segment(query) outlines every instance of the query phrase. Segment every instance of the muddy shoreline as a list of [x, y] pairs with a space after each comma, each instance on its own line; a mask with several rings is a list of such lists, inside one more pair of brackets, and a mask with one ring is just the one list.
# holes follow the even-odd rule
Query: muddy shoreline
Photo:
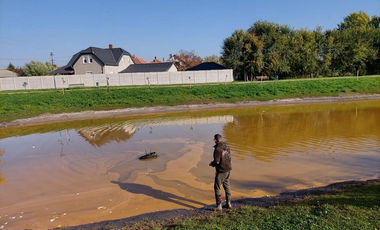
[[[197, 209], [190, 210], [184, 209], [178, 209], [148, 213], [117, 220], [104, 221], [95, 223], [59, 228], [54, 229], [77, 230], [84, 230], [107, 229], [110, 225], [114, 228], [134, 229], [134, 224], [140, 222], [144, 222], [148, 223], [152, 221], [157, 222], [164, 226], [175, 224], [175, 222], [188, 218], [205, 217], [213, 215], [215, 212], [210, 210], [214, 205], [210, 205]], [[263, 197], [259, 198], [248, 198], [236, 200], [233, 200], [232, 204], [234, 208], [240, 208], [246, 205], [250, 205], [262, 207], [268, 207], [282, 203], [297, 202], [301, 201], [307, 197], [328, 194], [336, 194], [344, 191], [348, 189], [376, 183], [380, 183], [380, 179], [370, 179], [372, 180], [360, 181], [348, 181], [336, 183], [321, 187], [284, 192], [276, 196]]]
[[20, 119], [9, 122], [4, 122], [0, 123], [0, 128], [35, 124], [52, 123], [67, 121], [112, 117], [116, 117], [130, 115], [149, 114], [170, 112], [191, 111], [213, 109], [217, 109], [239, 107], [251, 107], [271, 105], [286, 105], [299, 104], [322, 103], [369, 100], [380, 100], [380, 94], [362, 95], [364, 94], [351, 94], [349, 95], [343, 95], [335, 97], [312, 97], [298, 98], [280, 99], [268, 101], [245, 101], [234, 103], [223, 103], [201, 104], [170, 106], [142, 107], [144, 108], [132, 108], [98, 111], [87, 111], [71, 113], [51, 114], [45, 114], [35, 117], [24, 119]]

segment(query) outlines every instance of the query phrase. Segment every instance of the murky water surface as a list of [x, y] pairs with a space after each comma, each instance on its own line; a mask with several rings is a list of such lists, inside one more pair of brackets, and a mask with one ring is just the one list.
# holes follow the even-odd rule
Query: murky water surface
[[[177, 208], [194, 208], [213, 203], [213, 183], [214, 169], [207, 165], [212, 159], [213, 135], [220, 132], [231, 148], [233, 157], [233, 170], [231, 176], [232, 195], [234, 199], [277, 194], [283, 191], [325, 185], [336, 181], [378, 178], [380, 173], [380, 100], [342, 103], [276, 106], [242, 108], [122, 117], [0, 129], [0, 225], [5, 229], [31, 228], [38, 229], [80, 224], [120, 218], [153, 211]], [[147, 161], [137, 160], [146, 151], [156, 151], [159, 155], [158, 159]]]

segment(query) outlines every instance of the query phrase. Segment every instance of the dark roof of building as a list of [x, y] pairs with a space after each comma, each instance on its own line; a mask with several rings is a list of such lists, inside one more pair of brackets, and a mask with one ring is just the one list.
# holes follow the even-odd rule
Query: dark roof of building
[[127, 68], [120, 72], [121, 73], [127, 73], [146, 72], [166, 72], [175, 64], [171, 62], [163, 62], [161, 63], [156, 63], [138, 64], [133, 64], [128, 66]]
[[206, 62], [202, 63], [198, 65], [188, 69], [185, 71], [191, 71], [208, 70], [215, 70], [226, 69], [228, 68], [224, 66], [214, 62]]
[[51, 74], [72, 74], [74, 73], [74, 69], [70, 66], [68, 65], [64, 65], [66, 66], [63, 66], [51, 72]]
[[131, 57], [131, 58], [133, 62], [133, 59], [130, 53], [121, 48], [104, 49], [95, 47], [90, 47], [88, 48], [83, 50], [73, 55], [73, 56], [70, 60], [67, 65], [52, 72], [50, 73], [53, 74], [68, 74], [72, 72], [70, 71], [75, 71], [73, 67], [76, 62], [80, 57], [81, 55], [86, 54], [91, 54], [99, 60], [103, 65], [112, 66], [118, 66], [119, 62], [121, 59], [123, 55], [127, 55]]

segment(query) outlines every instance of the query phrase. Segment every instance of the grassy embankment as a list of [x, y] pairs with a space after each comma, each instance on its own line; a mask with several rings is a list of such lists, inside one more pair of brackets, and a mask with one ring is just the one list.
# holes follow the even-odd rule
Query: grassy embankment
[[369, 94], [380, 93], [380, 76], [373, 77], [362, 77], [358, 80], [354, 78], [302, 80], [294, 81], [282, 81], [257, 83], [235, 84], [237, 83], [214, 85], [194, 85], [190, 88], [189, 86], [168, 87], [154, 86], [150, 88], [146, 87], [140, 88], [110, 88], [110, 92], [107, 92], [106, 88], [88, 89], [68, 89], [63, 95], [61, 90], [36, 91], [10, 92], [0, 92], [0, 122], [10, 121], [15, 119], [33, 117], [45, 113], [75, 112], [89, 110], [106, 110], [120, 108], [125, 108], [151, 106], [166, 105], [170, 106], [188, 104], [197, 104], [219, 102], [228, 102], [232, 103], [240, 101], [248, 101], [257, 100], [261, 101], [277, 99], [301, 97], [332, 96], [337, 96], [343, 93], [354, 93]]
[[110, 224], [106, 226], [106, 229], [127, 229], [131, 228], [140, 229], [269, 229], [290, 229], [294, 230], [317, 229], [350, 229], [373, 230], [380, 229], [380, 183], [377, 182], [359, 187], [352, 187], [341, 193], [329, 195], [310, 196], [301, 201], [294, 202], [280, 203], [269, 208], [263, 208], [255, 206], [246, 206], [229, 211], [225, 211], [221, 213], [213, 213], [208, 216], [175, 221], [168, 226], [163, 225], [159, 222], [151, 221], [143, 221], [130, 225], [127, 224], [124, 228], [114, 227]]

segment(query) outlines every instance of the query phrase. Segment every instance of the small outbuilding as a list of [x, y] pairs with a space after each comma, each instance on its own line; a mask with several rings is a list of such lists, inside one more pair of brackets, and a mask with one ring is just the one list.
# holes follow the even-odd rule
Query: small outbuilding
[[204, 62], [196, 66], [192, 67], [188, 69], [185, 70], [187, 71], [197, 71], [214, 70], [221, 70], [226, 69], [228, 68], [224, 66], [214, 62]]

